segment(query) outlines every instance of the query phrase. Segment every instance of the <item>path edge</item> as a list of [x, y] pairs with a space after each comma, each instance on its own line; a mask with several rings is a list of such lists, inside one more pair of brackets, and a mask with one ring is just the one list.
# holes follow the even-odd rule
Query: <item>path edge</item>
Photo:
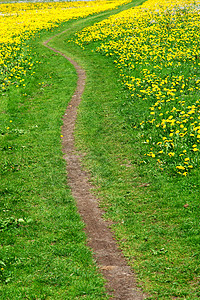
[[81, 154], [77, 152], [75, 146], [74, 133], [77, 114], [77, 109], [81, 101], [81, 98], [84, 91], [86, 76], [85, 71], [73, 60], [62, 52], [48, 45], [48, 43], [58, 36], [62, 35], [70, 29], [68, 29], [51, 37], [47, 40], [43, 42], [43, 45], [55, 53], [59, 54], [69, 61], [75, 68], [78, 76], [77, 86], [69, 104], [63, 117], [62, 136], [63, 156], [66, 162], [67, 176], [67, 180], [76, 203], [78, 211], [85, 225], [85, 230], [87, 237], [87, 245], [91, 248], [100, 271], [106, 280], [107, 281], [106, 288], [107, 292], [112, 295], [112, 299], [129, 300], [127, 299], [142, 300], [146, 298], [145, 294], [137, 287], [136, 277], [128, 265], [122, 252], [119, 248], [109, 228], [107, 223], [102, 217], [102, 211], [99, 207], [98, 200], [91, 192], [92, 186], [90, 182], [90, 175], [81, 167]]

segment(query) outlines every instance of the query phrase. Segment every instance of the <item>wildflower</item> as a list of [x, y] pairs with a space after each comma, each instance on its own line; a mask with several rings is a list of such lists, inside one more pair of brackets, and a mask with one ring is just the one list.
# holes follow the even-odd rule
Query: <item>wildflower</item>
[[171, 157], [172, 157], [176, 154], [174, 152], [170, 152], [167, 154]]
[[[196, 60], [194, 65], [191, 53], [198, 52], [198, 41], [200, 37], [199, 23], [196, 16], [191, 9], [192, 0], [187, 0], [187, 18], [179, 15], [176, 9], [177, 1], [171, 1], [163, 0], [159, 2], [159, 15], [156, 11], [157, 7], [157, 1], [148, 0], [139, 7], [121, 13], [110, 17], [105, 21], [96, 24], [82, 31], [77, 39], [83, 44], [95, 41], [99, 41], [100, 46], [95, 50], [104, 54], [111, 53], [114, 57], [114, 61], [120, 71], [120, 75], [135, 101], [143, 99], [147, 103], [152, 103], [149, 106], [147, 121], [140, 121], [141, 129], [143, 129], [144, 123], [152, 133], [152, 143], [157, 149], [157, 153], [150, 152], [146, 155], [152, 157], [162, 154], [162, 161], [166, 160], [163, 165], [167, 166], [169, 161], [168, 157], [173, 158], [173, 162], [178, 164], [181, 159], [185, 157], [184, 162], [185, 168], [182, 166], [177, 166], [176, 170], [186, 174], [189, 167], [189, 162], [195, 160], [199, 150], [197, 145], [200, 141], [200, 132], [198, 100], [191, 104], [196, 87], [199, 80], [195, 74]], [[173, 30], [169, 31], [165, 25], [169, 22], [168, 18], [173, 11]], [[191, 71], [189, 77], [184, 70], [185, 65], [181, 63], [187, 61], [191, 66]], [[173, 74], [167, 75], [168, 68], [173, 69]], [[190, 152], [191, 158], [187, 157], [187, 152], [189, 148], [193, 148]], [[188, 95], [187, 99], [183, 96], [186, 91]], [[190, 147], [191, 139], [195, 145]], [[195, 32], [195, 35], [188, 35], [191, 32]], [[161, 150], [164, 145], [166, 151]], [[179, 71], [183, 67], [181, 75]], [[163, 13], [167, 10], [169, 14]], [[154, 24], [149, 28], [150, 23]], [[155, 22], [149, 22], [155, 19]], [[181, 19], [181, 27], [179, 23]], [[144, 143], [148, 143], [146, 139]], [[155, 151], [151, 149], [148, 151]]]
[[183, 166], [176, 166], [176, 169], [181, 170], [185, 170], [185, 167]]

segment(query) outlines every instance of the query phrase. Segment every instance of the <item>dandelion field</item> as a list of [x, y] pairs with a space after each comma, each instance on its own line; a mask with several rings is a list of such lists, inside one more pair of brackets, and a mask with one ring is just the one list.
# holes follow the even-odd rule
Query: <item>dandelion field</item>
[[[97, 99], [99, 108], [86, 98], [79, 121], [83, 129], [79, 136], [89, 153], [85, 163], [94, 175], [94, 182], [100, 187], [97, 191], [102, 201], [102, 206], [106, 212], [106, 217], [114, 222], [113, 228], [120, 245], [133, 268], [137, 272], [139, 280], [151, 295], [152, 299], [197, 299], [199, 295], [199, 243], [200, 239], [199, 210], [200, 188], [199, 184], [200, 116], [199, 90], [200, 86], [199, 25], [199, 1], [146, 1], [141, 5], [119, 13], [77, 32], [71, 42], [82, 48], [84, 52], [91, 52], [105, 60], [110, 69], [113, 65], [113, 72], [105, 71], [103, 75], [110, 74], [110, 90], [116, 77], [116, 86], [122, 85], [124, 91], [118, 94], [112, 89], [113, 97], [99, 95]], [[102, 110], [106, 112], [96, 127], [95, 122], [90, 126], [88, 121], [102, 114]], [[95, 134], [95, 128], [98, 132], [98, 139], [94, 144]], [[101, 77], [103, 84], [109, 81]]]
[[34, 73], [31, 72], [33, 65], [38, 63], [38, 61], [34, 61], [34, 53], [31, 54], [31, 50], [27, 44], [26, 46], [26, 41], [37, 34], [40, 34], [40, 31], [44, 29], [49, 31], [53, 28], [58, 27], [61, 23], [69, 20], [82, 18], [106, 10], [110, 10], [117, 6], [121, 5], [125, 1], [107, 1], [101, 2], [97, 1], [85, 3], [86, 2], [50, 2], [46, 3], [42, 2], [34, 3], [25, 3], [1, 4], [0, 19], [0, 42], [1, 46], [0, 55], [0, 64], [1, 68], [0, 87], [3, 92], [11, 84], [17, 87], [20, 85], [25, 86], [25, 76], [33, 76]]
[[[107, 299], [102, 278], [98, 273], [90, 252], [85, 245], [84, 227], [76, 211], [74, 201], [66, 184], [66, 173], [61, 151], [60, 136], [61, 118], [76, 86], [76, 73], [65, 60], [51, 53], [40, 44], [50, 36], [69, 28], [67, 33], [51, 42], [54, 47], [73, 55], [86, 70], [88, 79], [77, 123], [76, 138], [78, 147], [87, 154], [84, 163], [93, 176], [106, 218], [112, 221], [112, 229], [119, 244], [133, 269], [137, 274], [138, 282], [151, 299], [199, 299], [199, 240], [200, 236], [199, 215], [199, 182], [200, 114], [199, 90], [200, 86], [199, 17], [199, 1], [166, 0], [158, 1], [132, 1], [133, 8], [119, 12], [110, 13], [115, 8], [129, 1], [114, 1], [13, 3], [0, 5], [0, 148], [1, 152], [0, 163], [1, 184], [0, 227], [1, 242], [0, 255], [0, 299], [94, 299]], [[111, 16], [102, 21], [106, 9]], [[70, 24], [76, 25], [69, 29]]]
[[[119, 70], [122, 81], [131, 93], [130, 103], [124, 103], [128, 108], [132, 126], [135, 130], [144, 129], [144, 143], [148, 144], [148, 152], [143, 154], [147, 157], [153, 158], [161, 169], [170, 169], [185, 177], [191, 169], [199, 167], [200, 120], [200, 104], [199, 100], [200, 78], [199, 22], [200, 6], [199, 2], [187, 1], [147, 1], [140, 6], [119, 14], [85, 29], [81, 33], [77, 33], [76, 43], [82, 46], [89, 43], [97, 42], [96, 51], [111, 57]], [[137, 101], [143, 102], [144, 107], [148, 106], [144, 115], [138, 114], [134, 119], [134, 108]]]
[[105, 2], [87, 2], [24, 3], [0, 4], [0, 151], [0, 174], [1, 178], [0, 195], [0, 299], [77, 299], [107, 299], [104, 286], [104, 281], [97, 271], [89, 249], [85, 245], [86, 238], [83, 229], [84, 225], [77, 213], [75, 204], [66, 182], [66, 172], [61, 149], [61, 141], [60, 132], [62, 123], [61, 119], [76, 86], [76, 74], [74, 70], [66, 60], [53, 54], [42, 45], [42, 41], [50, 36], [68, 28], [68, 23], [60, 25], [65, 21], [72, 22], [87, 16], [96, 14], [105, 10], [111, 10], [124, 2], [109, 1]]
[[[125, 2], [120, 0], [119, 2], [106, 1], [100, 3], [97, 1], [87, 3], [83, 2], [54, 2], [46, 3], [42, 2], [34, 3], [27, 3], [1, 4], [0, 17], [0, 89], [2, 93], [6, 92], [9, 88], [11, 86], [24, 89], [29, 82], [31, 77], [34, 77], [35, 73], [34, 69], [37, 64], [40, 64], [36, 57], [36, 53], [33, 52], [27, 42], [28, 41], [36, 36], [39, 36], [42, 30], [50, 31], [54, 28], [58, 27], [62, 22], [66, 22], [70, 20], [74, 20], [106, 10], [110, 10]], [[4, 137], [11, 133], [10, 130], [10, 120], [3, 116], [0, 131]], [[1, 100], [0, 107], [3, 111], [7, 104], [2, 101]], [[42, 81], [40, 84], [43, 85]]]

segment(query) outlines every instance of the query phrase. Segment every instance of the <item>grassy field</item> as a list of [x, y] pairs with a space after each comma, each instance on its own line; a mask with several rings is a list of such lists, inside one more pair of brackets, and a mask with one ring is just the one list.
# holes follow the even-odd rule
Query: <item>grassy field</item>
[[[29, 39], [23, 46], [26, 51], [22, 72], [16, 72], [17, 78], [13, 77], [1, 81], [0, 111], [1, 135], [0, 149], [1, 153], [1, 185], [0, 234], [1, 238], [0, 259], [0, 299], [107, 299], [104, 286], [104, 280], [98, 272], [90, 250], [86, 246], [86, 238], [83, 230], [84, 226], [77, 212], [74, 200], [67, 185], [65, 162], [62, 157], [61, 134], [62, 116], [75, 89], [77, 76], [72, 66], [63, 58], [53, 53], [42, 45], [42, 41], [47, 39], [48, 37], [77, 23], [81, 26], [82, 20], [78, 21], [70, 21], [58, 29], [40, 32], [36, 38]], [[18, 63], [23, 58], [20, 51]], [[5, 64], [1, 76], [6, 69]]]
[[[151, 158], [144, 163], [144, 155], [148, 150], [149, 144], [144, 142], [145, 128], [133, 128], [135, 120], [145, 115], [150, 104], [139, 101], [132, 102], [129, 89], [125, 88], [112, 57], [103, 56], [96, 52], [96, 45], [93, 41], [86, 45], [84, 50], [70, 40], [75, 40], [74, 33], [102, 20], [117, 11], [113, 11], [90, 17], [84, 20], [71, 21], [55, 29], [55, 33], [70, 27], [70, 31], [52, 41], [50, 44], [74, 58], [85, 68], [87, 75], [87, 83], [77, 122], [76, 135], [77, 147], [86, 154], [83, 163], [92, 175], [92, 180], [96, 187], [94, 191], [98, 196], [105, 211], [105, 217], [113, 222], [112, 229], [129, 263], [137, 274], [139, 283], [152, 299], [199, 299], [199, 169], [195, 168], [188, 176], [178, 176], [165, 170], [164, 173]], [[60, 129], [62, 124], [61, 117], [75, 88], [76, 76], [74, 69], [62, 58], [52, 53], [42, 46], [42, 41], [54, 33], [43, 32], [37, 39], [29, 41], [30, 48], [34, 51], [34, 61], [33, 76], [29, 77], [24, 88], [11, 87], [1, 94], [1, 113], [0, 117], [2, 126], [1, 157], [1, 242], [0, 257], [1, 299], [88, 299], [106, 299], [103, 280], [97, 271], [89, 250], [85, 245], [85, 236], [82, 230], [84, 226], [77, 214], [74, 201], [66, 184], [65, 164], [62, 158], [60, 134]], [[134, 1], [136, 5], [143, 1]], [[126, 8], [133, 6], [129, 3]]]
[[65, 163], [62, 158], [60, 133], [62, 122], [61, 118], [76, 86], [76, 73], [65, 59], [51, 53], [36, 41], [29, 44], [37, 53], [34, 58], [40, 61], [39, 65], [34, 68], [36, 75], [29, 80], [25, 89], [10, 88], [5, 94], [1, 95], [1, 122], [7, 130], [2, 132], [1, 143], [1, 217], [0, 222], [1, 238], [0, 261], [0, 299], [77, 299], [88, 299], [105, 298], [102, 278], [98, 274], [89, 249], [85, 245], [85, 235], [83, 231], [84, 224], [80, 220], [66, 181]]
[[[105, 217], [113, 222], [112, 229], [119, 241], [120, 246], [123, 250], [129, 262], [138, 275], [138, 280], [146, 291], [150, 294], [152, 299], [197, 299], [199, 295], [199, 177], [198, 158], [193, 171], [187, 170], [187, 176], [182, 172], [178, 173], [176, 167], [181, 162], [176, 158], [178, 163], [174, 164], [169, 161], [169, 167], [164, 164], [163, 168], [152, 159], [143, 158], [149, 147], [149, 143], [143, 138], [155, 129], [140, 126], [134, 127], [145, 115], [149, 116], [149, 106], [152, 106], [152, 100], [141, 101], [139, 96], [133, 102], [129, 88], [125, 87], [119, 75], [119, 71], [116, 67], [116, 54], [114, 46], [109, 48], [110, 54], [108, 58], [102, 50], [103, 56], [98, 53], [100, 46], [97, 35], [91, 35], [92, 30], [90, 27], [83, 30], [93, 37], [91, 41], [85, 41], [83, 52], [72, 43], [68, 44], [68, 36], [64, 45], [62, 38], [55, 41], [54, 46], [73, 55], [84, 67], [87, 71], [87, 84], [83, 101], [80, 108], [76, 134], [78, 148], [87, 154], [84, 161], [85, 167], [90, 170], [96, 188], [95, 193], [101, 198], [101, 204], [105, 211]], [[187, 98], [187, 87], [184, 91], [185, 108], [193, 102], [198, 106], [198, 90]], [[184, 69], [186, 79], [193, 61], [176, 70], [175, 77]], [[187, 150], [195, 163], [192, 143]], [[100, 24], [100, 32], [111, 32]], [[115, 45], [112, 39], [112, 35], [108, 35], [110, 45]], [[198, 119], [199, 114], [198, 108], [194, 117]], [[115, 35], [116, 40], [120, 40], [119, 35]], [[152, 119], [146, 117], [147, 122]], [[74, 39], [72, 34], [69, 38]], [[105, 43], [102, 37], [101, 42]]]

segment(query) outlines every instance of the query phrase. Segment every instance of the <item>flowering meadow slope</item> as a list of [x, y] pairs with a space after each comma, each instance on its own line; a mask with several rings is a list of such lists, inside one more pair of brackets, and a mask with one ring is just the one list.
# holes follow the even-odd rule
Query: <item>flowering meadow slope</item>
[[[60, 128], [62, 124], [61, 119], [76, 87], [76, 73], [64, 57], [53, 54], [42, 45], [42, 41], [48, 38], [52, 30], [62, 22], [83, 17], [106, 10], [110, 10], [125, 1], [93, 1], [95, 2], [24, 3], [0, 4], [0, 154], [0, 175], [1, 179], [0, 194], [0, 233], [1, 237], [0, 260], [0, 299], [106, 299], [103, 279], [99, 276], [93, 263], [90, 251], [86, 246], [83, 224], [80, 220], [70, 191], [66, 183], [66, 167], [61, 149]], [[55, 32], [70, 29], [68, 24], [63, 24]]]
[[[77, 32], [73, 42], [84, 50], [86, 54], [93, 52], [94, 57], [108, 65], [106, 71], [102, 70], [103, 75], [98, 82], [103, 88], [96, 98], [85, 95], [80, 116], [80, 127], [84, 128], [79, 135], [89, 153], [86, 162], [92, 170], [106, 217], [113, 222], [112, 228], [128, 260], [151, 299], [198, 299], [200, 295], [199, 282], [199, 249], [200, 233], [199, 212], [200, 186], [199, 176], [200, 126], [199, 85], [200, 81], [199, 18], [200, 7], [198, 1], [158, 1], [148, 0], [140, 6], [127, 10]], [[120, 92], [115, 92], [119, 86]], [[104, 80], [110, 75], [110, 79]]]
[[110, 10], [120, 5], [129, 1], [120, 0], [118, 1], [109, 1], [104, 1], [74, 2], [52, 2], [24, 3], [2, 4], [0, 6], [0, 84], [0, 89], [5, 91], [9, 84], [14, 84], [15, 86], [24, 85], [24, 76], [29, 75], [33, 75], [31, 71], [34, 63], [39, 63], [34, 61], [33, 54], [30, 53], [29, 47], [25, 45], [25, 41], [36, 34], [38, 32], [43, 29], [49, 30], [68, 20], [73, 19], [83, 18], [89, 15], [101, 12], [101, 11]]
[[[144, 164], [149, 158], [155, 160], [161, 170], [168, 168], [174, 173], [185, 176], [193, 169], [199, 167], [200, 135], [200, 103], [199, 99], [200, 81], [200, 51], [199, 47], [200, 41], [200, 1], [165, 0], [157, 1], [149, 0], [139, 6], [120, 13], [90, 27], [86, 28], [81, 32], [77, 33], [76, 43], [84, 48], [89, 43], [96, 42], [95, 51], [111, 57], [119, 70], [121, 78], [124, 84], [130, 91], [130, 98], [129, 103], [125, 103], [133, 129], [142, 129], [144, 142], [147, 146], [144, 151]], [[146, 110], [134, 115], [135, 103], [139, 102]]]

